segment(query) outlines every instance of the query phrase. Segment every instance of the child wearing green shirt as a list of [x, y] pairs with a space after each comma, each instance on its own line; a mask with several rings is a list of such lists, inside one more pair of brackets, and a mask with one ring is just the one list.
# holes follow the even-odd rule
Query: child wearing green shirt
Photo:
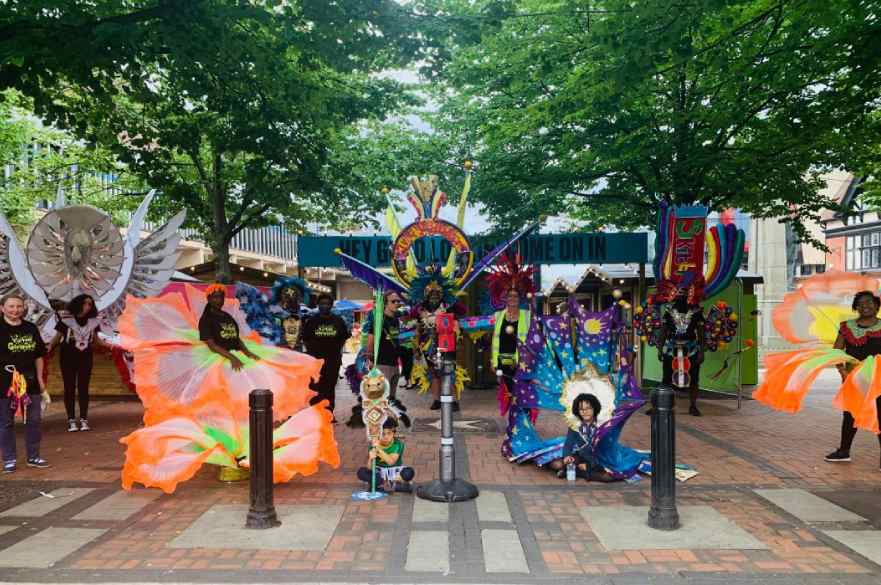
[[403, 466], [404, 443], [396, 436], [397, 422], [393, 417], [389, 417], [383, 424], [381, 435], [379, 439], [373, 441], [368, 454], [368, 466], [359, 468], [357, 472], [358, 479], [369, 484], [371, 480], [371, 469], [374, 459], [376, 463], [375, 470], [375, 481], [376, 489], [380, 491], [387, 491], [412, 492], [411, 482], [415, 474], [413, 467]]

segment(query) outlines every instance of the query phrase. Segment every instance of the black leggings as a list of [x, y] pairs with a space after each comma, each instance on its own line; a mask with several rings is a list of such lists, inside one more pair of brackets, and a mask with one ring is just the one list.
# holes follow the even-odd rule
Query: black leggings
[[64, 390], [64, 401], [68, 419], [75, 419], [75, 409], [77, 398], [79, 398], [80, 418], [84, 419], [88, 418], [89, 394], [89, 386], [93, 363], [93, 357], [92, 350], [82, 352], [75, 351], [67, 352], [62, 351], [60, 361]]
[[[854, 426], [854, 417], [850, 412], [844, 411], [841, 430], [841, 437], [840, 450], [848, 454], [856, 434], [857, 430]], [[879, 423], [881, 427], [881, 395], [876, 400], [876, 406]], [[881, 445], [881, 434], [878, 434], [879, 445]]]

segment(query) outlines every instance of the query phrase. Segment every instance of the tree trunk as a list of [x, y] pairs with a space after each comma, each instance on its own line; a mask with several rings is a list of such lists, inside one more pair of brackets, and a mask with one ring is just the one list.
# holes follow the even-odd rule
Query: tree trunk
[[215, 255], [215, 277], [220, 283], [228, 284], [232, 282], [232, 272], [230, 264], [229, 244], [231, 240], [230, 233], [230, 228], [226, 214], [225, 203], [225, 192], [222, 179], [222, 162], [221, 155], [215, 151], [212, 163], [212, 169], [213, 181], [209, 188], [211, 194], [214, 222], [214, 232], [211, 237], [212, 249]]

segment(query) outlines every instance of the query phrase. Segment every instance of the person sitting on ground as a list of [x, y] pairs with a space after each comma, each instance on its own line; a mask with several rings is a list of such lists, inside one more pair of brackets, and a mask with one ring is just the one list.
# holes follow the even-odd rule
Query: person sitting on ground
[[[596, 418], [601, 411], [601, 405], [597, 397], [592, 394], [582, 393], [575, 398], [572, 405], [572, 412], [581, 422], [578, 430], [569, 429], [563, 447], [563, 465], [576, 464], [576, 476], [589, 481], [609, 482], [618, 481], [608, 471], [599, 464], [596, 453], [598, 434], [598, 428]], [[565, 477], [565, 469], [560, 472]]]
[[391, 415], [383, 424], [380, 438], [373, 441], [368, 454], [368, 466], [359, 468], [357, 472], [358, 479], [366, 483], [371, 484], [371, 468], [375, 459], [375, 485], [377, 490], [392, 492], [412, 492], [411, 482], [414, 477], [415, 473], [412, 467], [403, 465], [404, 443], [397, 436], [398, 423]]

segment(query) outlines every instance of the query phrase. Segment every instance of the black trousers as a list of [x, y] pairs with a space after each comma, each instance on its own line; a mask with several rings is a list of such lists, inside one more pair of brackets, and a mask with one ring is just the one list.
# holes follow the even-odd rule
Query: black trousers
[[341, 366], [341, 355], [338, 354], [330, 356], [313, 356], [324, 360], [318, 381], [310, 383], [310, 388], [318, 394], [309, 401], [312, 405], [316, 404], [322, 400], [328, 400], [329, 404], [328, 408], [333, 412], [335, 405], [335, 390], [339, 375], [339, 371]]
[[89, 397], [89, 387], [93, 364], [93, 353], [90, 349], [82, 352], [76, 351], [62, 351], [60, 357], [60, 364], [64, 389], [64, 401], [68, 419], [76, 418], [75, 409], [78, 397], [80, 413], [80, 418], [84, 419], [88, 418]]
[[402, 366], [401, 377], [409, 382], [414, 364], [413, 349], [406, 347], [401, 347], [400, 352], [400, 357]]
[[[854, 426], [854, 417], [850, 412], [844, 411], [841, 430], [841, 437], [840, 450], [849, 453], [852, 444], [856, 434], [857, 430]], [[881, 426], [881, 395], [876, 400], [876, 404], [879, 426]], [[881, 445], [881, 435], [878, 435], [879, 445]]]

